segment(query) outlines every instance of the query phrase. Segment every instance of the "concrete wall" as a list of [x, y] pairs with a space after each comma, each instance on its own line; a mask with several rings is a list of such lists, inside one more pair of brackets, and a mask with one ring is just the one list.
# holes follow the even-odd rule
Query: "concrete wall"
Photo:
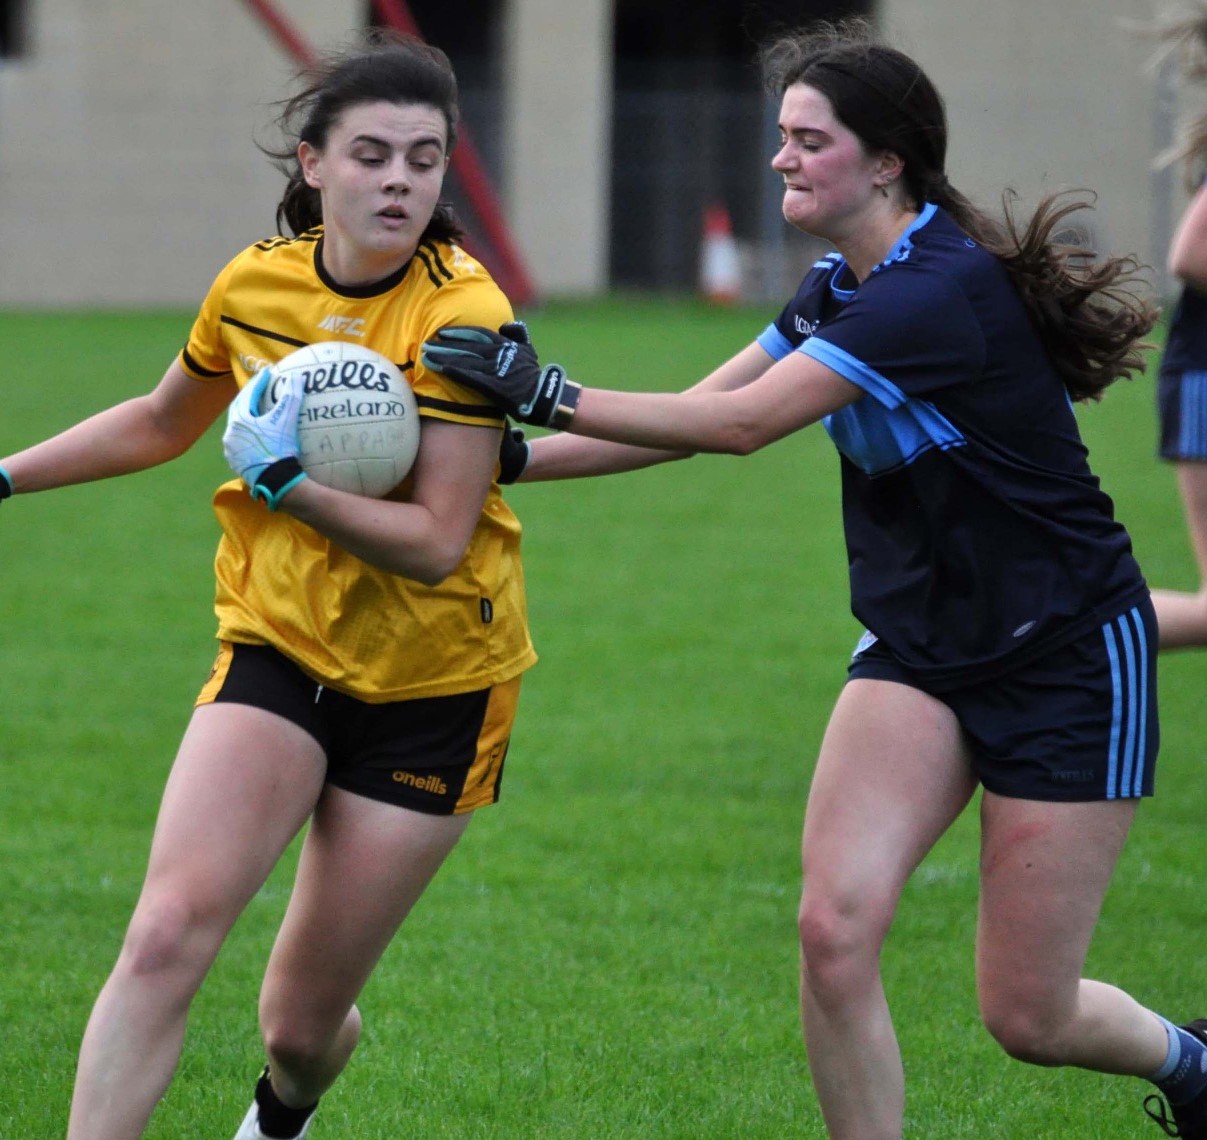
[[607, 288], [611, 103], [612, 13], [610, 0], [511, 0], [503, 72], [508, 78], [506, 126], [507, 144], [506, 200], [516, 242], [523, 252], [542, 292], [556, 295], [594, 294]]
[[[272, 141], [270, 101], [280, 96], [293, 67], [244, 5], [234, 0], [202, 0], [187, 4], [150, 0], [43, 0], [31, 6], [31, 49], [28, 58], [0, 63], [0, 306], [128, 306], [197, 304], [218, 269], [240, 247], [272, 233], [281, 180], [254, 144], [254, 136]], [[342, 40], [361, 11], [355, 0], [291, 0], [289, 14], [315, 42]]]
[[[43, 0], [33, 5], [28, 58], [0, 63], [0, 306], [194, 306], [223, 263], [245, 244], [271, 234], [282, 181], [253, 140], [274, 141], [271, 103], [284, 93], [294, 66], [245, 5], [235, 0], [196, 0], [188, 5], [152, 0]], [[506, 39], [507, 169], [501, 196], [510, 209], [516, 241], [542, 294], [589, 294], [606, 288], [608, 153], [611, 9], [609, 0], [513, 0]], [[358, 0], [280, 0], [278, 6], [310, 43], [322, 46], [340, 42], [365, 14]]]
[[[0, 61], [0, 307], [195, 305], [224, 261], [245, 244], [272, 233], [281, 179], [253, 144], [256, 137], [271, 141], [272, 101], [282, 95], [293, 65], [240, 0], [41, 0], [31, 6], [30, 52], [24, 60]], [[1155, 79], [1142, 68], [1152, 46], [1117, 26], [1120, 18], [1148, 16], [1149, 0], [882, 0], [878, 14], [897, 42], [927, 67], [948, 100], [952, 134], [949, 170], [955, 183], [984, 204], [995, 205], [1004, 186], [1015, 186], [1030, 203], [1042, 190], [1087, 185], [1101, 192], [1094, 223], [1102, 247], [1161, 265], [1171, 221], [1182, 201], [1176, 178], [1154, 179], [1149, 164], [1160, 143], [1154, 123]], [[593, 293], [607, 287], [611, 101], [611, 0], [508, 0], [505, 10], [502, 197], [514, 235], [539, 291], [548, 296]], [[361, 0], [277, 0], [291, 21], [316, 45], [336, 43], [364, 16]]]
[[880, 0], [879, 19], [894, 44], [918, 59], [946, 98], [950, 125], [949, 178], [980, 205], [997, 207], [1002, 189], [1013, 186], [1030, 205], [1045, 191], [1089, 186], [1100, 194], [1092, 222], [1101, 250], [1136, 253], [1154, 268], [1163, 266], [1175, 178], [1155, 176], [1150, 166], [1157, 150], [1155, 78], [1145, 67], [1156, 45], [1120, 24], [1152, 16], [1149, 0]]

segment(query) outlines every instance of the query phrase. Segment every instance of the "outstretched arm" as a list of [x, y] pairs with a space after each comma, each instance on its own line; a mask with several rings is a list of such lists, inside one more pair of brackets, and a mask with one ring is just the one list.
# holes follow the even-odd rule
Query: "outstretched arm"
[[672, 450], [748, 454], [855, 401], [864, 394], [860, 388], [810, 356], [795, 351], [766, 369], [758, 378], [732, 390], [715, 390], [706, 385], [680, 394], [636, 393], [582, 388], [557, 364], [541, 366], [531, 345], [480, 327], [447, 328], [424, 346], [424, 363], [489, 396], [507, 413], [522, 421], [617, 443]]
[[49, 439], [0, 460], [17, 493], [45, 490], [144, 470], [181, 455], [208, 429], [237, 391], [233, 380], [201, 382], [189, 377], [175, 361], [153, 391], [104, 410]]
[[[660, 450], [560, 433], [531, 441], [531, 456], [519, 481], [530, 482], [618, 473], [635, 470], [659, 463], [690, 457], [696, 452], [689, 450]], [[774, 360], [756, 343], [746, 347], [692, 387], [690, 392], [731, 391], [753, 382], [771, 366]]]
[[633, 393], [584, 388], [576, 409], [564, 430], [596, 438], [620, 440], [648, 447], [690, 448], [696, 451], [748, 455], [858, 400], [863, 390], [812, 358], [795, 352], [777, 363], [755, 382], [735, 391], [690, 391], [678, 394]]

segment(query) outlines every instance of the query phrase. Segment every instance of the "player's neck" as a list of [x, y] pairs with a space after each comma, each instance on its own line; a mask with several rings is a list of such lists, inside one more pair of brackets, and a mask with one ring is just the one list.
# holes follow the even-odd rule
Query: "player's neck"
[[378, 251], [359, 248], [339, 239], [331, 233], [326, 232], [320, 251], [323, 270], [338, 285], [350, 287], [363, 287], [386, 279], [402, 268], [414, 254], [414, 248], [402, 254], [397, 250]]
[[886, 259], [900, 242], [907, 229], [920, 217], [917, 210], [892, 203], [890, 208], [866, 219], [834, 244], [860, 283], [870, 275], [874, 268]]

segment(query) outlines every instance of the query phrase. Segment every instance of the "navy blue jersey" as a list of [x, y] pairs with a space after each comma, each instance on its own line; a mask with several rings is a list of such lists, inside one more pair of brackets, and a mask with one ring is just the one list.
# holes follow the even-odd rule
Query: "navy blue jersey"
[[1207, 295], [1188, 285], [1183, 288], [1171, 318], [1166, 345], [1161, 360], [1161, 372], [1207, 372]]
[[860, 284], [837, 253], [816, 262], [795, 296], [758, 341], [777, 360], [796, 350], [807, 353], [864, 390], [863, 397], [823, 421], [841, 456], [844, 519], [854, 614], [902, 663], [936, 688], [993, 676], [1076, 638], [1142, 597], [1146, 589], [1127, 534], [1089, 468], [1070, 400], [1002, 263], [966, 235], [945, 212], [929, 204], [886, 259]]

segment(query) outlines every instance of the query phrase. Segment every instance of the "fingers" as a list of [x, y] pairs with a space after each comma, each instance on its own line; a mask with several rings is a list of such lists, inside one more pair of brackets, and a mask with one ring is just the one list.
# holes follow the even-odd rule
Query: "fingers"
[[438, 331], [436, 341], [447, 340], [476, 344], [498, 345], [500, 335], [482, 326], [449, 326]]
[[518, 320], [500, 325], [499, 332], [502, 336], [521, 344], [531, 344], [530, 336], [525, 322]]
[[271, 367], [264, 366], [249, 381], [247, 387], [251, 389], [247, 399], [247, 406], [253, 414], [258, 414], [262, 408], [264, 395], [271, 383], [272, 377]]

